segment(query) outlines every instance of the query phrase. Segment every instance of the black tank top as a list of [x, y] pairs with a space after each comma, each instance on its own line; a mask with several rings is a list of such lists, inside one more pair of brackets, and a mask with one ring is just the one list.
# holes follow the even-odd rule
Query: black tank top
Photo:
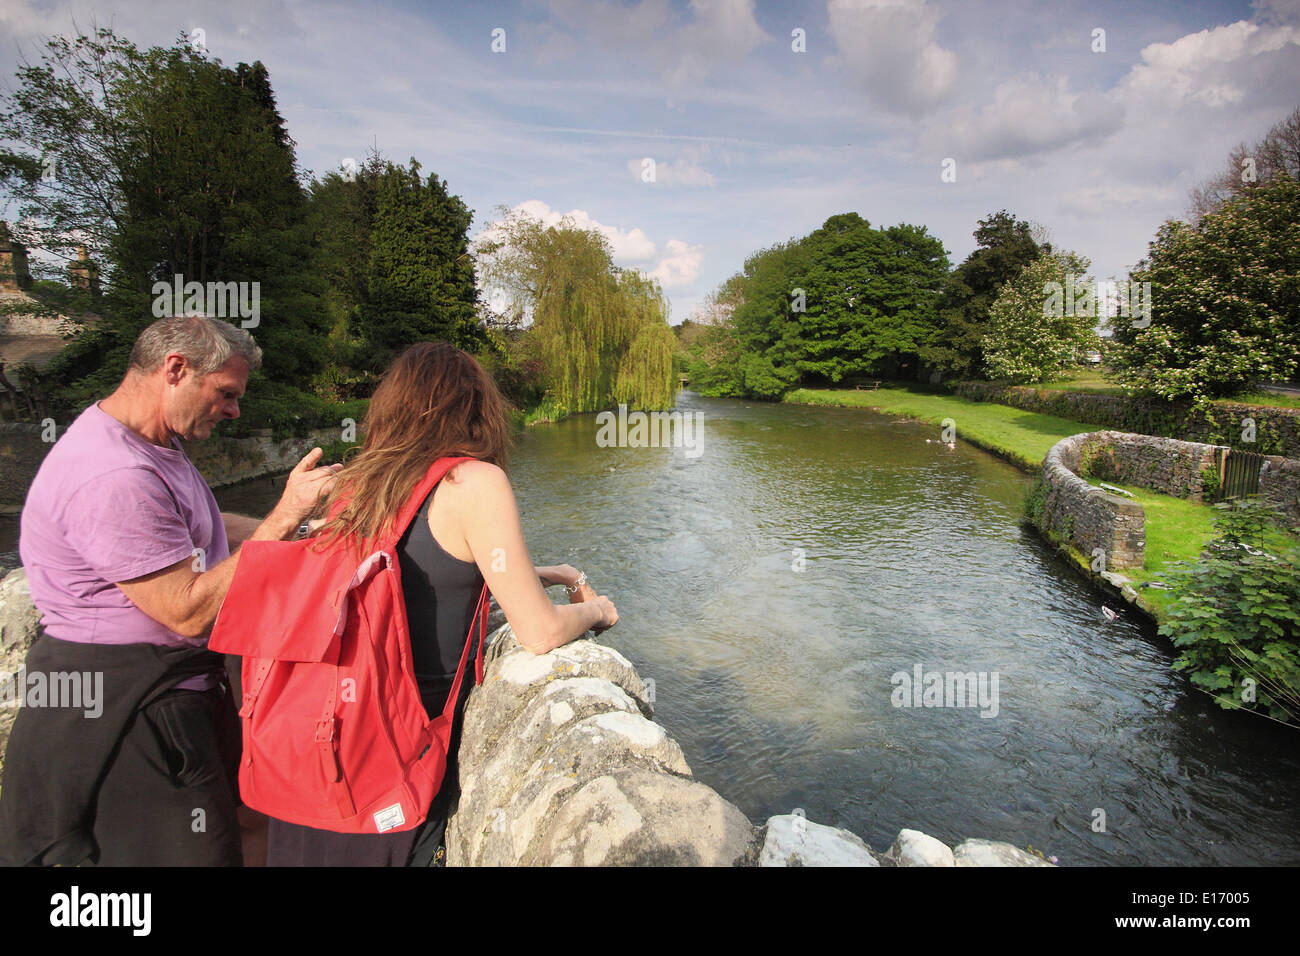
[[[484, 580], [475, 563], [463, 561], [448, 554], [432, 536], [428, 522], [428, 512], [433, 495], [432, 491], [422, 504], [416, 517], [399, 542], [398, 555], [411, 639], [413, 666], [425, 708], [431, 717], [436, 717], [445, 705]], [[462, 705], [474, 683], [474, 657], [477, 652], [477, 634], [476, 630], [460, 695]]]

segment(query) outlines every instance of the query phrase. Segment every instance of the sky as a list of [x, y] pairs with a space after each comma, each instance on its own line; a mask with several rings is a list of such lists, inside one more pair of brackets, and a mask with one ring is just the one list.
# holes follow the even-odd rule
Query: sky
[[1125, 2], [1017, 0], [796, 0], [786, 3], [745, 0], [526, 0], [516, 3], [242, 0], [164, 3], [0, 1], [0, 88], [9, 90], [18, 64], [38, 61], [44, 37], [107, 25], [139, 46], [167, 45], [183, 34], [228, 66], [260, 59], [266, 66], [302, 168], [321, 174], [378, 148], [396, 163], [414, 157], [474, 209], [473, 235], [484, 230], [504, 205], [553, 222], [566, 215], [607, 235], [618, 263], [658, 278], [680, 323], [755, 250], [816, 230], [831, 215], [854, 210], [878, 228], [903, 222], [923, 225], [942, 241], [954, 266], [972, 252], [977, 221], [1001, 209], [1044, 226], [1053, 243], [1089, 258], [1096, 278], [1121, 278], [1142, 258], [1162, 221], [1187, 215], [1189, 189], [1223, 168], [1232, 146], [1253, 143], [1300, 104], [1300, 0]]

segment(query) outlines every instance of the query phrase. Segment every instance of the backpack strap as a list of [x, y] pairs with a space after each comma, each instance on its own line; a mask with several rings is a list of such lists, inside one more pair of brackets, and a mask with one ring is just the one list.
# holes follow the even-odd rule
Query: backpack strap
[[478, 460], [471, 457], [444, 457], [435, 461], [405, 501], [394, 522], [386, 534], [381, 535], [372, 550], [383, 550], [392, 553], [415, 518], [425, 500], [450, 469], [463, 462]]
[[242, 718], [250, 718], [263, 685], [275, 662], [274, 659], [266, 658], [252, 659], [249, 663], [254, 665], [249, 669], [253, 670], [251, 685], [242, 687], [242, 700], [238, 715]]
[[487, 584], [483, 585], [476, 607], [475, 615], [466, 638], [453, 684], [445, 702], [442, 717], [450, 725], [458, 700], [476, 625], [479, 631], [479, 647], [476, 665], [476, 683], [481, 683], [482, 679], [484, 654], [483, 646], [486, 629], [486, 620], [488, 615]]

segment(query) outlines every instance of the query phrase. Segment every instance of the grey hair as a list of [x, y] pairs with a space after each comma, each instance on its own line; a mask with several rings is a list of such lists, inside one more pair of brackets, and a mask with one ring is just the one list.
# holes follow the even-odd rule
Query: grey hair
[[136, 339], [129, 359], [128, 370], [144, 374], [152, 373], [162, 366], [167, 354], [180, 353], [201, 377], [219, 369], [234, 355], [245, 358], [250, 372], [260, 368], [262, 351], [248, 332], [222, 320], [199, 315], [162, 318], [148, 326]]

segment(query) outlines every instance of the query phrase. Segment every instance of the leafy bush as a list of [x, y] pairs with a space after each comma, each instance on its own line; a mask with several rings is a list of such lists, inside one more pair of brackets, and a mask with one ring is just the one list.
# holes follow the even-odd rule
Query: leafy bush
[[1286, 531], [1280, 516], [1253, 500], [1235, 500], [1217, 505], [1216, 533], [1198, 562], [1181, 566], [1175, 573], [1174, 602], [1160, 630], [1183, 652], [1173, 667], [1186, 673], [1195, 686], [1210, 693], [1224, 709], [1246, 709], [1289, 723], [1300, 724], [1300, 541]]
[[1016, 277], [1002, 285], [989, 313], [988, 328], [983, 343], [985, 365], [991, 378], [1018, 384], [1053, 381], [1076, 364], [1076, 355], [1094, 345], [1095, 308], [1084, 298], [1092, 293], [1087, 276], [1088, 260], [1068, 251], [1043, 255], [1026, 265]]
[[222, 426], [222, 433], [230, 437], [246, 437], [258, 428], [270, 428], [275, 439], [280, 440], [293, 436], [302, 437], [315, 428], [342, 427], [343, 420], [348, 417], [360, 425], [368, 405], [368, 399], [353, 399], [343, 402], [331, 401], [290, 385], [266, 379], [262, 371], [251, 374], [245, 397], [240, 401], [241, 417]]
[[1203, 498], [1210, 500], [1217, 498], [1221, 487], [1221, 482], [1219, 473], [1217, 469], [1210, 466], [1205, 466], [1200, 473]]
[[1175, 220], [1162, 225], [1147, 257], [1130, 276], [1133, 283], [1151, 282], [1149, 325], [1122, 319], [1111, 323], [1114, 334], [1109, 353], [1116, 381], [1170, 398], [1187, 398], [1201, 406], [1207, 399], [1235, 394], [1257, 381], [1284, 381], [1296, 374], [1300, 352], [1300, 206], [1300, 182], [1285, 177], [1254, 186], [1193, 226]]

